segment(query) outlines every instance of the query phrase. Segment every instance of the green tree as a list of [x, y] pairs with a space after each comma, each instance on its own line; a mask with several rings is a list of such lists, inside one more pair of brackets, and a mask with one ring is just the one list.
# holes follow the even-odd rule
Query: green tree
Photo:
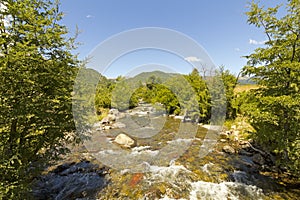
[[101, 77], [97, 86], [96, 94], [95, 99], [95, 104], [97, 113], [100, 114], [99, 111], [100, 113], [101, 108], [111, 108], [111, 93], [115, 86], [115, 82], [111, 80], [108, 80], [106, 77], [102, 76]]
[[175, 95], [169, 88], [162, 84], [156, 84], [152, 86], [151, 94], [152, 98], [151, 102], [152, 104], [159, 103], [163, 104], [165, 108], [166, 113], [171, 114], [179, 114], [180, 110], [180, 106], [178, 101]]
[[250, 122], [256, 131], [255, 135], [258, 141], [268, 149], [278, 155], [277, 163], [292, 171], [299, 176], [300, 166], [299, 156], [300, 146], [300, 111], [299, 107], [300, 99], [299, 91], [300, 75], [300, 0], [288, 0], [286, 7], [286, 14], [279, 19], [278, 12], [279, 6], [265, 9], [261, 7], [256, 3], [251, 4], [249, 12], [245, 13], [248, 15], [248, 23], [264, 30], [267, 40], [264, 47], [258, 48], [251, 55], [247, 56], [248, 60], [248, 66], [245, 66], [243, 70], [244, 74], [255, 76], [257, 82], [261, 87], [251, 94], [250, 100], [245, 113], [250, 117]]
[[71, 142], [73, 137], [67, 137], [74, 129], [71, 95], [77, 64], [76, 58], [70, 52], [74, 48], [73, 39], [66, 39], [67, 28], [58, 23], [62, 18], [63, 14], [59, 10], [59, 3], [48, 0], [1, 0], [0, 21], [0, 90], [0, 173], [0, 199], [26, 199], [25, 191], [33, 175], [37, 168], [37, 164], [56, 157], [63, 152], [65, 142]]
[[235, 96], [234, 91], [235, 88], [237, 84], [237, 80], [239, 76], [239, 74], [236, 78], [233, 74], [231, 74], [229, 70], [225, 70], [225, 68], [224, 66], [220, 66], [219, 72], [221, 80], [223, 81], [227, 103], [226, 110], [226, 119], [234, 119], [236, 116], [237, 115], [238, 107], [237, 103], [235, 102], [237, 97]]
[[127, 80], [123, 77], [118, 77], [116, 82], [111, 92], [111, 107], [115, 108], [121, 111], [127, 110], [133, 108], [137, 106], [138, 102], [137, 96], [135, 95], [134, 94], [135, 89], [137, 89], [136, 83], [133, 84]]
[[[205, 82], [200, 75], [198, 70], [195, 67], [192, 72], [188, 75], [185, 76], [185, 77], [190, 84], [190, 85], [193, 89], [196, 95], [197, 100], [199, 109], [194, 109], [193, 114], [193, 115], [197, 115], [199, 119], [199, 121], [204, 122], [205, 122], [208, 120], [209, 108], [210, 110], [209, 94], [208, 89]], [[195, 118], [197, 117], [192, 117]]]

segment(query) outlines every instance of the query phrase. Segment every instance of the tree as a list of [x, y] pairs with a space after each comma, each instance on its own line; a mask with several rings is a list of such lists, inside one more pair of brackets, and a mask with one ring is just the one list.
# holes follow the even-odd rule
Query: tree
[[23, 193], [34, 174], [31, 169], [38, 169], [36, 164], [56, 157], [63, 152], [65, 142], [71, 142], [73, 137], [67, 137], [74, 129], [71, 95], [77, 64], [76, 58], [71, 54], [74, 38], [66, 39], [67, 28], [58, 23], [62, 18], [63, 14], [59, 10], [58, 1], [42, 0], [2, 0], [0, 14], [0, 83], [1, 87], [0, 92], [0, 152], [1, 156], [0, 165], [0, 198], [15, 199], [22, 199], [26, 198]]
[[154, 106], [155, 103], [160, 103], [164, 105], [166, 113], [171, 114], [179, 114], [180, 112], [180, 106], [178, 100], [175, 95], [169, 88], [162, 84], [155, 84], [151, 86], [153, 87], [152, 88], [149, 92], [152, 97], [151, 102]]
[[239, 76], [238, 74], [236, 78], [233, 74], [231, 74], [229, 70], [225, 70], [224, 66], [220, 66], [220, 67], [219, 71], [221, 80], [223, 81], [225, 92], [227, 103], [226, 109], [227, 107], [226, 114], [226, 119], [234, 119], [237, 115], [238, 106], [236, 104], [235, 106], [236, 97], [234, 93], [234, 90], [236, 86], [238, 81]]
[[208, 120], [208, 115], [210, 108], [209, 96], [209, 92], [205, 82], [204, 81], [200, 75], [198, 70], [195, 67], [190, 74], [185, 76], [190, 85], [193, 89], [196, 95], [198, 106], [197, 110], [194, 110], [194, 115], [196, 115], [198, 116], [193, 118], [198, 118], [197, 122], [198, 121], [204, 122]]
[[111, 107], [115, 108], [121, 111], [123, 111], [136, 107], [138, 103], [138, 100], [136, 95], [132, 95], [134, 94], [134, 91], [137, 87], [133, 84], [127, 80], [126, 81], [125, 77], [119, 77], [113, 88], [111, 92]]
[[251, 94], [246, 113], [250, 118], [250, 122], [256, 131], [255, 135], [257, 140], [269, 150], [277, 154], [278, 158], [276, 163], [294, 172], [294, 174], [299, 176], [300, 166], [299, 158], [300, 152], [300, 112], [299, 107], [300, 97], [299, 93], [300, 73], [300, 0], [288, 0], [286, 7], [286, 15], [281, 18], [277, 17], [279, 6], [265, 9], [254, 2], [251, 4], [249, 12], [245, 13], [248, 15], [248, 23], [264, 30], [267, 40], [264, 47], [258, 48], [251, 55], [247, 56], [248, 64], [243, 70], [244, 74], [254, 76], [261, 87]]
[[101, 113], [99, 113], [101, 109], [102, 108], [111, 108], [111, 93], [115, 86], [115, 84], [112, 80], [108, 80], [106, 77], [102, 76], [101, 77], [98, 83], [96, 92], [95, 103], [96, 109], [99, 115]]

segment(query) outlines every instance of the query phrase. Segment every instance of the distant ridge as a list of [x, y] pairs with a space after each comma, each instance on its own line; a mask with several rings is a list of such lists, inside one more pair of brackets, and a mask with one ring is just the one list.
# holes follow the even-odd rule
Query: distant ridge
[[143, 72], [131, 78], [127, 78], [127, 79], [130, 83], [131, 81], [136, 82], [140, 82], [145, 83], [150, 77], [155, 76], [155, 77], [160, 79], [163, 83], [164, 82], [173, 77], [182, 74], [174, 73], [168, 73], [156, 70], [157, 71], [147, 72]]
[[238, 84], [243, 85], [256, 85], [257, 83], [254, 79], [253, 77], [239, 77], [238, 82]]

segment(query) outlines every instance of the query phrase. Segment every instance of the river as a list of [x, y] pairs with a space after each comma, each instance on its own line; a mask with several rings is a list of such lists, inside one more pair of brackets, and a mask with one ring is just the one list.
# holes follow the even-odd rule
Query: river
[[[232, 199], [240, 199], [244, 200], [251, 199], [300, 199], [300, 190], [291, 186], [282, 184], [272, 178], [267, 176], [259, 171], [259, 167], [253, 161], [251, 156], [236, 154], [229, 154], [222, 151], [224, 145], [234, 145], [232, 141], [220, 142], [219, 138], [213, 139], [218, 133], [214, 132], [210, 132], [206, 129], [196, 124], [188, 123], [182, 123], [180, 119], [176, 119], [165, 116], [131, 115], [119, 120], [119, 122], [126, 124], [126, 128], [99, 131], [93, 130], [91, 140], [85, 143], [89, 153], [100, 162], [110, 168], [110, 184], [99, 192], [97, 199], [189, 199], [193, 200], [200, 199], [211, 199], [215, 200]], [[125, 133], [136, 141], [136, 146], [132, 148], [122, 148], [114, 143], [113, 140], [119, 133]], [[209, 146], [206, 152], [201, 150], [206, 146]]]

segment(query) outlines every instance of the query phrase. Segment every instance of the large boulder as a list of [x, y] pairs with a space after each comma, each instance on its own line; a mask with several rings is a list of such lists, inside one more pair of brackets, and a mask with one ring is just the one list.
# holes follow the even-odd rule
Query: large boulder
[[114, 142], [124, 147], [129, 148], [136, 146], [134, 145], [136, 144], [134, 140], [128, 136], [122, 133], [120, 134], [115, 138]]

